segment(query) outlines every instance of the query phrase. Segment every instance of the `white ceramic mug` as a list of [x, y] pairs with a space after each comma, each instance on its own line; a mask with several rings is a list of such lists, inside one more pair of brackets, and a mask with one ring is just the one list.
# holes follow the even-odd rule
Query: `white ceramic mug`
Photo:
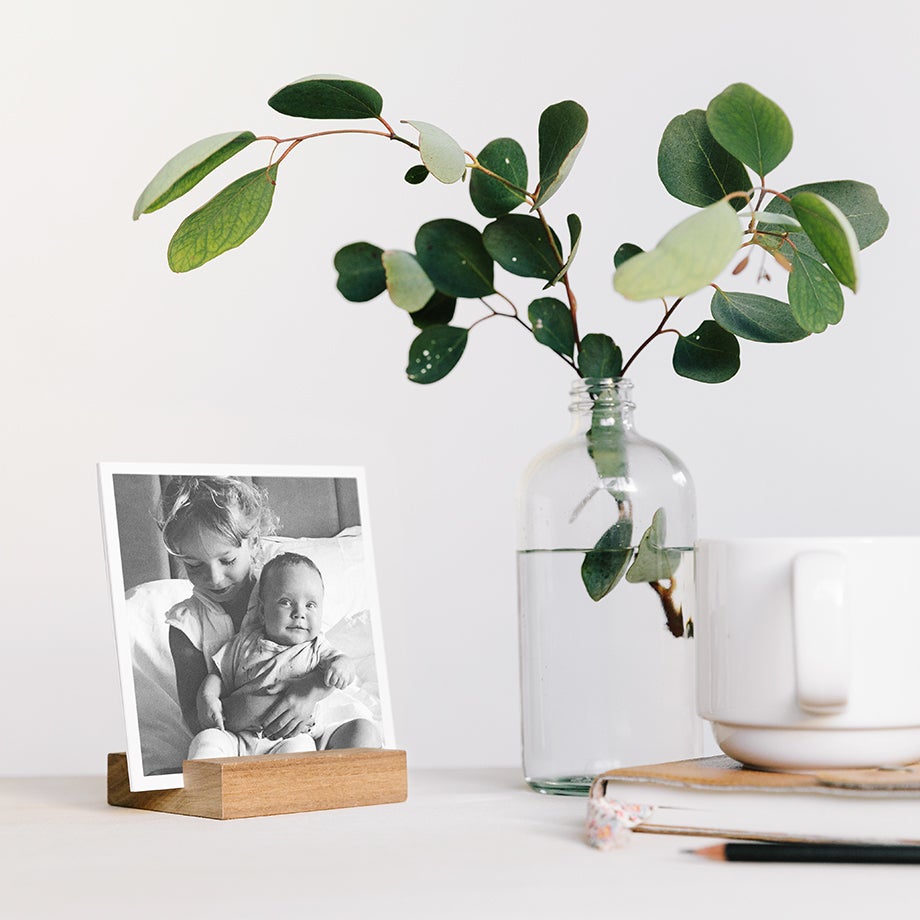
[[711, 722], [717, 743], [728, 755], [751, 765], [779, 769], [805, 769], [875, 766], [920, 761], [920, 537], [875, 538], [787, 538], [699, 540], [695, 553], [696, 608], [695, 631], [698, 656], [698, 707], [700, 715]]

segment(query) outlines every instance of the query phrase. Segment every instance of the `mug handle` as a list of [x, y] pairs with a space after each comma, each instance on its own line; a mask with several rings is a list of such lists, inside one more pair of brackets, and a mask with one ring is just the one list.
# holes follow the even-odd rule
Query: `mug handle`
[[850, 630], [849, 613], [846, 602], [846, 569], [844, 555], [835, 552], [815, 551], [798, 554], [793, 561], [793, 621], [797, 704], [806, 713], [824, 715], [842, 712], [847, 706], [850, 683]]

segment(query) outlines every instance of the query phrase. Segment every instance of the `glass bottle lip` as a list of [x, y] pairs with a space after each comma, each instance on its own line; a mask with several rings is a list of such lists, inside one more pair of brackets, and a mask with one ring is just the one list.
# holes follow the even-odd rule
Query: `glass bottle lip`
[[636, 407], [629, 397], [634, 384], [627, 378], [596, 378], [590, 377], [575, 379], [570, 389], [571, 404], [569, 410], [576, 412], [601, 408], [618, 408], [630, 411]]

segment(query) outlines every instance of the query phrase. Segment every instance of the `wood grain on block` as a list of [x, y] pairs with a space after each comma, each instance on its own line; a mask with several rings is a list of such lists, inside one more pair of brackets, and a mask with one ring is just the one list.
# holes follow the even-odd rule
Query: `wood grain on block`
[[110, 754], [108, 760], [108, 802], [112, 805], [211, 818], [226, 819], [401, 802], [407, 798], [406, 753], [400, 750], [370, 749], [350, 749], [294, 754], [283, 754], [187, 761], [183, 763], [184, 789], [132, 792], [129, 787], [126, 756], [122, 753]]

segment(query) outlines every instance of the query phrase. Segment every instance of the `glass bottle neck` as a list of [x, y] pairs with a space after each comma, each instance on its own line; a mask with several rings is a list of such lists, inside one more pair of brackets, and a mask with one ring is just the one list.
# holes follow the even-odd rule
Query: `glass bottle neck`
[[635, 405], [630, 398], [633, 383], [626, 378], [583, 378], [575, 381], [570, 390], [571, 401], [569, 406], [572, 416], [573, 434], [583, 433], [593, 429], [594, 433], [634, 430], [633, 413]]

